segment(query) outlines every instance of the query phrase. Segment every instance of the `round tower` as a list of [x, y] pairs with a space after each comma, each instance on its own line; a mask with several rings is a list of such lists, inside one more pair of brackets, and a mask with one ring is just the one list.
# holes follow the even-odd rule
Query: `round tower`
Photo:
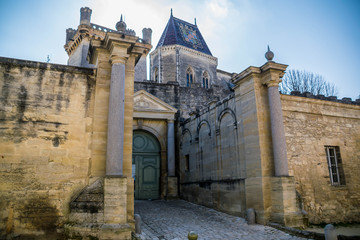
[[152, 29], [150, 28], [143, 28], [142, 32], [143, 36], [142, 37], [145, 42], [145, 43], [150, 44], [151, 44], [152, 34]]
[[90, 22], [92, 11], [89, 7], [82, 7], [80, 10], [80, 25], [90, 25]]

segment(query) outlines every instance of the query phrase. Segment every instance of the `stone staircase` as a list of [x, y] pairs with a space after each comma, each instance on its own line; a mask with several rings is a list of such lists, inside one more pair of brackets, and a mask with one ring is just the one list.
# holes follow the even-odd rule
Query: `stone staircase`
[[70, 211], [69, 222], [95, 223], [100, 223], [104, 222], [104, 194], [103, 179], [98, 179], [93, 183], [85, 188], [70, 204]]
[[99, 229], [104, 221], [104, 181], [101, 177], [94, 182], [83, 189], [83, 191], [70, 202], [70, 209], [69, 222], [64, 226], [67, 239], [97, 239]]

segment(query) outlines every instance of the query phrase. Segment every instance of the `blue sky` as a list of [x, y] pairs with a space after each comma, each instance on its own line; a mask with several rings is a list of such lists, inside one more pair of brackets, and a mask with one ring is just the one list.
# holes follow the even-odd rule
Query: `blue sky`
[[91, 22], [114, 29], [116, 23], [123, 13], [128, 27], [134, 29], [140, 37], [142, 28], [149, 27], [153, 29], [153, 45], [156, 45], [167, 22], [172, 8], [174, 16], [193, 23], [196, 16], [197, 24], [213, 55], [218, 58], [219, 68], [231, 72], [240, 72], [249, 66], [261, 66], [266, 62], [264, 56], [268, 43], [275, 55], [274, 61], [290, 65], [289, 69], [305, 70], [320, 74], [328, 81], [334, 83], [339, 89], [339, 98], [346, 97], [357, 98], [360, 94], [360, 76], [358, 72], [360, 68], [360, 1], [356, 0], [235, 0], [130, 0], [61, 0], [56, 1], [42, 0], [13, 0], [9, 1], [0, 0], [0, 56], [38, 61], [46, 61], [49, 54], [52, 63], [66, 64], [67, 56], [63, 46], [65, 42], [65, 30], [70, 27], [77, 28], [80, 16], [80, 7], [89, 6], [93, 10]]

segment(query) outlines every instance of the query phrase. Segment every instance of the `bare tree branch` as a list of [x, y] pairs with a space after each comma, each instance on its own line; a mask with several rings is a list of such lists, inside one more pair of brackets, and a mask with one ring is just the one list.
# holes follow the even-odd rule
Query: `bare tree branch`
[[279, 86], [279, 90], [284, 94], [289, 94], [293, 91], [299, 91], [300, 93], [309, 92], [315, 95], [334, 96], [338, 95], [338, 90], [335, 85], [326, 81], [321, 75], [310, 72], [297, 70], [288, 70], [285, 74]]

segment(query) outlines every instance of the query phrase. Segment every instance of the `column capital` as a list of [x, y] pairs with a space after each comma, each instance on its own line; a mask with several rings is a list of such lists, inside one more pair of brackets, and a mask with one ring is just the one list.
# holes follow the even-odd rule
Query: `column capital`
[[262, 74], [262, 84], [264, 84], [268, 86], [269, 87], [277, 87], [281, 81], [281, 79], [285, 73], [285, 71], [288, 65], [281, 64], [273, 62], [267, 62], [267, 63], [260, 67]]
[[129, 56], [128, 52], [128, 48], [132, 45], [131, 44], [122, 42], [118, 42], [113, 40], [108, 42], [108, 48], [110, 55], [111, 63], [114, 64], [118, 63], [123, 64], [125, 64]]
[[117, 55], [113, 55], [110, 57], [110, 61], [112, 65], [117, 64], [125, 64], [127, 60], [127, 58], [126, 57], [122, 57]]
[[280, 82], [281, 82], [281, 81], [280, 77], [278, 80], [271, 80], [264, 83], [266, 84], [268, 88], [271, 87], [278, 87]]
[[174, 119], [167, 119], [167, 123], [174, 123]]

